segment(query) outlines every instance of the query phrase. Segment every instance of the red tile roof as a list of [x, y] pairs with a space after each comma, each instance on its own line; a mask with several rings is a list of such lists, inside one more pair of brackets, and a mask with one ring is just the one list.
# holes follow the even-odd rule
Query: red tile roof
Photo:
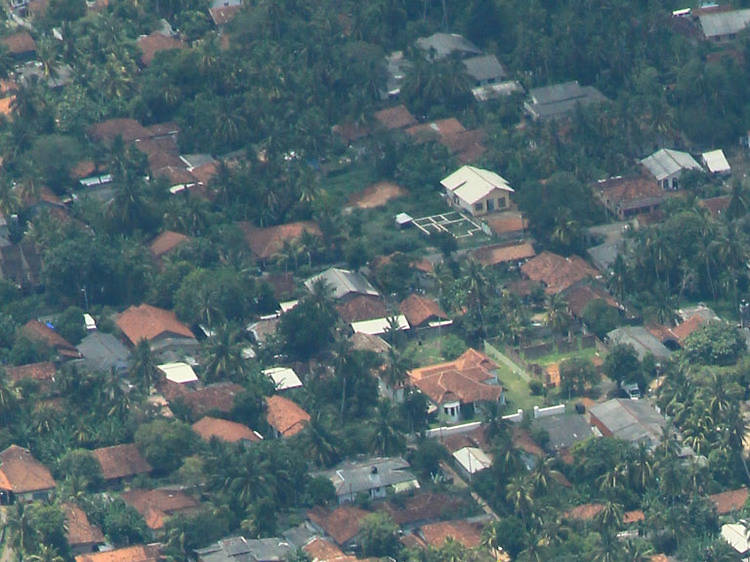
[[746, 504], [748, 497], [748, 489], [744, 487], [735, 490], [731, 490], [715, 494], [709, 496], [709, 500], [716, 506], [717, 513], [720, 515], [725, 515], [732, 512], [741, 510]]
[[420, 532], [426, 543], [433, 547], [438, 548], [442, 546], [449, 537], [467, 548], [477, 548], [481, 543], [481, 525], [464, 520], [456, 520], [454, 521], [444, 521], [431, 524], [421, 527]]
[[641, 510], [635, 510], [631, 511], [628, 511], [623, 514], [623, 524], [627, 525], [630, 524], [639, 522], [645, 520], [645, 513]]
[[201, 419], [192, 425], [192, 430], [208, 442], [213, 436], [225, 442], [236, 442], [245, 440], [255, 442], [260, 441], [260, 437], [252, 430], [248, 427], [242, 424], [223, 419], [206, 416]]
[[681, 344], [690, 335], [700, 328], [707, 320], [700, 315], [697, 314], [692, 316], [685, 321], [679, 324], [670, 330], [676, 337]]
[[491, 266], [509, 262], [517, 262], [534, 257], [536, 254], [532, 244], [528, 242], [516, 243], [518, 244], [506, 245], [500, 244], [478, 248], [471, 253], [472, 257], [482, 264], [487, 266]]
[[388, 316], [388, 311], [385, 304], [381, 298], [371, 295], [358, 295], [343, 303], [337, 304], [336, 308], [341, 318], [345, 323], [349, 323], [378, 318], [382, 318]]
[[82, 554], [75, 557], [75, 562], [161, 562], [161, 557], [158, 545], [135, 545], [108, 551], [93, 553]]
[[520, 269], [530, 280], [543, 282], [546, 286], [545, 292], [549, 294], [556, 294], [566, 289], [575, 283], [587, 277], [597, 277], [597, 272], [580, 257], [575, 255], [566, 258], [550, 252], [546, 251], [525, 263]]
[[157, 236], [150, 244], [150, 250], [152, 255], [156, 258], [160, 258], [173, 250], [180, 245], [190, 240], [189, 236], [173, 231], [165, 231]]
[[405, 499], [397, 504], [390, 501], [379, 505], [378, 509], [387, 512], [398, 526], [440, 519], [447, 515], [454, 513], [465, 507], [466, 503], [464, 499], [457, 495], [431, 492], [425, 492]]
[[227, 382], [214, 383], [195, 390], [188, 388], [184, 385], [168, 382], [162, 386], [162, 392], [168, 401], [181, 400], [189, 407], [194, 416], [202, 416], [210, 412], [216, 411], [224, 413], [230, 412], [234, 406], [235, 397], [244, 391], [243, 387], [235, 383]]
[[374, 114], [374, 118], [384, 127], [389, 130], [410, 127], [417, 124], [417, 121], [404, 105], [399, 105], [394, 107], [381, 110]]
[[531, 437], [528, 431], [520, 427], [514, 426], [512, 432], [512, 443], [514, 447], [522, 450], [527, 453], [540, 457], [544, 457], [544, 451]]
[[569, 309], [574, 317], [580, 318], [584, 310], [589, 303], [597, 299], [603, 300], [610, 306], [614, 308], [620, 308], [619, 304], [605, 288], [598, 285], [585, 284], [581, 284], [569, 288], [565, 295]]
[[344, 545], [358, 534], [361, 520], [371, 513], [354, 506], [348, 505], [343, 505], [331, 511], [321, 507], [316, 507], [308, 511], [308, 518], [319, 527], [339, 545]]
[[168, 517], [176, 513], [195, 510], [199, 505], [195, 499], [179, 490], [154, 489], [154, 490], [134, 489], [122, 493], [121, 496], [123, 500], [137, 510], [144, 518], [149, 528], [156, 530], [163, 528]]
[[411, 384], [417, 387], [437, 405], [449, 400], [457, 400], [465, 404], [480, 401], [498, 401], [504, 389], [498, 385], [491, 385], [484, 382], [496, 378], [490, 371], [496, 369], [497, 365], [483, 354], [473, 349], [469, 349], [455, 361], [433, 365], [411, 370], [408, 374]]
[[119, 136], [126, 143], [141, 139], [149, 138], [151, 136], [148, 130], [141, 125], [138, 121], [128, 118], [118, 118], [108, 120], [92, 125], [88, 131], [89, 135], [93, 140], [107, 144], [111, 143]]
[[227, 6], [220, 6], [212, 8], [209, 11], [211, 18], [216, 26], [221, 26], [226, 24], [236, 17], [236, 15], [242, 10], [242, 4]]
[[301, 221], [263, 228], [256, 227], [249, 222], [241, 222], [237, 225], [243, 230], [247, 243], [255, 257], [261, 259], [271, 258], [282, 250], [285, 242], [290, 243], [300, 238], [304, 232], [317, 236], [323, 236], [317, 224], [311, 221]]
[[52, 328], [36, 320], [29, 320], [21, 329], [21, 333], [30, 340], [42, 343], [53, 349], [63, 356], [77, 358], [81, 356], [76, 348]]
[[350, 143], [370, 135], [370, 131], [368, 127], [351, 122], [345, 122], [336, 125], [332, 128], [332, 132], [340, 136], [345, 142]]
[[138, 306], [132, 306], [122, 313], [116, 321], [119, 328], [133, 345], [137, 344], [142, 339], [150, 341], [162, 336], [172, 335], [187, 338], [195, 338], [189, 328], [178, 320], [174, 312], [162, 309], [146, 304], [142, 304]]
[[723, 214], [727, 209], [731, 200], [731, 196], [720, 196], [701, 200], [699, 200], [698, 205], [708, 210], [714, 218], [717, 218]]
[[569, 519], [584, 520], [591, 520], [604, 509], [604, 505], [600, 503], [587, 503], [574, 507], [563, 514]]
[[641, 176], [627, 177], [611, 178], [597, 182], [594, 187], [605, 206], [612, 212], [616, 213], [621, 210], [637, 209], [643, 206], [652, 206], [661, 202], [665, 197], [665, 193], [654, 179]]
[[42, 382], [52, 382], [57, 371], [56, 365], [51, 362], [39, 362], [13, 367], [5, 367], [5, 372], [8, 378], [15, 383], [25, 379], [29, 379]]
[[17, 494], [55, 489], [56, 484], [49, 470], [32, 456], [29, 450], [16, 445], [12, 445], [0, 453], [0, 490], [12, 491]]
[[399, 309], [412, 327], [419, 327], [429, 321], [449, 319], [447, 315], [436, 301], [416, 294], [412, 294], [400, 303]]
[[302, 547], [304, 551], [313, 561], [326, 562], [338, 559], [346, 555], [339, 548], [329, 541], [320, 537], [316, 537]]
[[101, 467], [103, 478], [107, 480], [129, 477], [150, 472], [152, 467], [141, 454], [135, 444], [124, 444], [114, 446], [96, 449], [92, 451], [93, 456], [97, 459]]
[[185, 43], [178, 39], [163, 34], [158, 32], [154, 32], [149, 35], [145, 35], [138, 38], [137, 45], [142, 52], [141, 61], [146, 67], [151, 63], [157, 52], [165, 50], [177, 49], [181, 49], [185, 48]]
[[473, 130], [467, 131], [455, 117], [409, 127], [406, 131], [417, 142], [437, 141], [444, 145], [450, 152], [457, 155], [458, 159], [465, 163], [475, 160], [483, 154], [486, 149], [482, 144], [486, 136], [484, 132], [479, 130]]
[[274, 395], [266, 398], [267, 410], [266, 418], [268, 423], [272, 427], [284, 437], [289, 437], [301, 432], [311, 419], [309, 414], [295, 403], [288, 399], [279, 395]]
[[107, 542], [101, 530], [96, 526], [90, 523], [84, 511], [76, 505], [72, 503], [64, 503], [62, 507], [65, 514], [67, 540], [71, 547], [100, 544]]
[[219, 172], [219, 162], [208, 162], [199, 166], [189, 169], [190, 174], [202, 185], [208, 185], [211, 181]]
[[18, 55], [36, 51], [36, 45], [34, 40], [30, 34], [26, 31], [20, 31], [22, 32], [15, 33], [0, 40], [6, 45], [10, 53]]

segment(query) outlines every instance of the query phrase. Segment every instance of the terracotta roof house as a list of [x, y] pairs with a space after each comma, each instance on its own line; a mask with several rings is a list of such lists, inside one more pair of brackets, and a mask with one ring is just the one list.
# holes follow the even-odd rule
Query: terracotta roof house
[[486, 150], [482, 143], [485, 137], [484, 132], [477, 130], [466, 130], [462, 124], [455, 118], [449, 118], [432, 122], [415, 125], [406, 129], [406, 133], [419, 143], [424, 143], [433, 141], [438, 142], [444, 146], [462, 162], [467, 163], [479, 158]]
[[600, 180], [593, 185], [594, 191], [602, 203], [609, 212], [620, 220], [627, 220], [637, 215], [650, 213], [656, 210], [666, 198], [664, 192], [659, 186], [656, 180], [642, 176], [633, 177], [617, 177]]
[[29, 450], [16, 445], [12, 445], [0, 453], [0, 504], [10, 504], [16, 501], [25, 502], [42, 499], [47, 499], [51, 491], [56, 487], [56, 483], [48, 469], [33, 457]]
[[242, 8], [242, 2], [239, 0], [213, 0], [209, 9], [209, 13], [214, 23], [218, 28], [222, 28], [228, 23], [235, 18]]
[[43, 323], [36, 320], [29, 320], [21, 329], [21, 334], [28, 338], [29, 340], [41, 343], [56, 351], [59, 356], [64, 359], [81, 358], [80, 352], [70, 343], [51, 327]]
[[144, 66], [149, 66], [157, 52], [166, 50], [181, 49], [185, 48], [185, 43], [178, 39], [164, 34], [158, 31], [147, 35], [143, 35], [138, 38], [137, 45], [142, 53], [140, 60]]
[[383, 301], [379, 296], [367, 295], [357, 295], [336, 305], [336, 308], [342, 320], [348, 324], [376, 318], [386, 317], [388, 313], [387, 307]]
[[166, 381], [161, 385], [161, 392], [169, 402], [180, 400], [190, 409], [192, 414], [197, 417], [203, 416], [212, 412], [229, 413], [234, 406], [235, 397], [244, 391], [243, 387], [235, 383], [229, 382], [220, 382], [193, 389], [185, 385]]
[[744, 487], [737, 489], [727, 491], [711, 495], [707, 498], [714, 504], [719, 515], [725, 515], [734, 512], [738, 512], [745, 507], [748, 497], [748, 489]]
[[331, 511], [321, 507], [315, 507], [307, 512], [308, 519], [322, 532], [333, 539], [336, 544], [344, 548], [352, 542], [358, 534], [361, 520], [371, 513], [351, 505], [342, 505]]
[[234, 443], [239, 442], [248, 443], [261, 441], [262, 437], [259, 434], [243, 424], [209, 416], [205, 416], [191, 426], [193, 431], [206, 441], [216, 438], [222, 441]]
[[345, 560], [347, 557], [343, 551], [331, 542], [325, 539], [319, 537], [315, 537], [302, 547], [302, 550], [310, 557], [313, 562], [337, 562]]
[[305, 232], [318, 237], [323, 236], [317, 224], [311, 220], [291, 223], [262, 228], [257, 227], [247, 222], [241, 222], [237, 224], [245, 234], [245, 238], [252, 253], [258, 260], [268, 260], [278, 254], [284, 247], [284, 243], [291, 243], [299, 239]]
[[394, 107], [385, 109], [375, 112], [374, 117], [377, 122], [387, 130], [403, 129], [417, 124], [417, 120], [408, 110], [404, 105], [399, 105]]
[[149, 246], [150, 252], [155, 259], [160, 260], [181, 245], [190, 240], [190, 237], [180, 233], [172, 231], [165, 231], [160, 234], [153, 240]]
[[0, 41], [5, 44], [11, 54], [16, 56], [27, 55], [36, 51], [36, 43], [28, 31], [21, 31], [3, 38]]
[[406, 496], [396, 504], [390, 501], [380, 504], [377, 509], [387, 512], [399, 527], [418, 525], [439, 520], [465, 507], [467, 503], [462, 497], [446, 493], [426, 492], [418, 493], [413, 496]]
[[266, 416], [267, 421], [274, 431], [275, 437], [290, 437], [302, 431], [307, 424], [311, 419], [309, 414], [294, 402], [284, 397], [278, 395], [274, 395], [266, 398], [267, 411]]
[[495, 402], [504, 400], [503, 389], [498, 383], [496, 374], [497, 365], [484, 354], [470, 348], [454, 361], [414, 369], [408, 372], [409, 382], [425, 394], [433, 404], [432, 410], [437, 412], [438, 417], [449, 422], [457, 422], [463, 418], [462, 409], [470, 411], [483, 402]]
[[715, 219], [719, 218], [727, 209], [731, 200], [731, 196], [719, 196], [711, 198], [703, 199], [698, 201], [699, 206], [708, 210]]
[[129, 118], [114, 118], [93, 125], [89, 128], [88, 133], [92, 140], [108, 145], [112, 143], [117, 137], [121, 137], [124, 142], [127, 143], [140, 139], [150, 138], [152, 136], [150, 132], [137, 121]]
[[569, 519], [580, 520], [585, 521], [594, 519], [604, 508], [604, 504], [598, 503], [588, 503], [586, 504], [579, 505], [565, 512], [565, 517]]
[[94, 552], [99, 545], [104, 544], [106, 540], [101, 530], [96, 526], [91, 524], [88, 519], [85, 512], [79, 507], [72, 503], [66, 503], [62, 505], [65, 516], [66, 528], [66, 534], [68, 542], [74, 555]]
[[549, 294], [557, 294], [583, 279], [589, 277], [595, 278], [598, 274], [596, 270], [587, 264], [581, 257], [574, 255], [566, 258], [548, 251], [544, 251], [524, 264], [521, 268], [522, 273], [528, 278], [546, 284], [545, 292]]
[[412, 328], [431, 327], [434, 325], [445, 325], [449, 318], [437, 302], [429, 298], [416, 294], [412, 294], [399, 304], [399, 310], [406, 318]]
[[160, 562], [162, 559], [160, 552], [160, 548], [158, 544], [152, 545], [137, 545], [106, 551], [87, 554], [82, 554], [75, 557], [75, 562]]
[[481, 535], [482, 525], [463, 520], [456, 520], [452, 521], [443, 521], [422, 526], [419, 532], [426, 543], [435, 548], [441, 548], [449, 537], [467, 548], [477, 548], [481, 543]]
[[152, 467], [141, 454], [136, 445], [131, 443], [101, 448], [91, 451], [92, 454], [100, 464], [103, 478], [107, 481], [120, 480], [134, 476], [138, 474], [144, 474], [152, 471]]
[[48, 361], [34, 363], [13, 367], [9, 366], [4, 368], [6, 375], [13, 383], [17, 383], [22, 380], [32, 380], [44, 384], [48, 384], [54, 382], [54, 378], [57, 372], [57, 366], [53, 363]]
[[583, 281], [573, 285], [565, 291], [565, 298], [567, 302], [570, 313], [577, 318], [581, 318], [584, 310], [588, 304], [597, 299], [605, 301], [611, 307], [617, 309], [622, 309], [622, 307], [606, 289], [605, 287], [599, 284]]
[[482, 247], [471, 252], [471, 256], [482, 265], [489, 266], [493, 266], [503, 264], [521, 264], [536, 255], [533, 245], [529, 242], [521, 242], [512, 244], [500, 244]]
[[349, 338], [353, 349], [361, 351], [370, 351], [374, 353], [387, 353], [391, 346], [384, 340], [380, 336], [362, 333], [363, 332], [356, 332]]
[[143, 517], [148, 527], [153, 530], [159, 530], [163, 528], [168, 518], [173, 514], [194, 512], [199, 507], [199, 503], [192, 497], [179, 490], [154, 489], [154, 490], [135, 489], [122, 492], [121, 497], [126, 503], [136, 509]]
[[148, 341], [153, 349], [161, 349], [172, 345], [185, 346], [191, 346], [198, 345], [194, 335], [188, 327], [178, 320], [174, 312], [162, 309], [146, 304], [142, 304], [138, 306], [132, 306], [123, 312], [117, 319], [116, 324], [131, 344], [135, 346], [140, 340], [144, 339]]

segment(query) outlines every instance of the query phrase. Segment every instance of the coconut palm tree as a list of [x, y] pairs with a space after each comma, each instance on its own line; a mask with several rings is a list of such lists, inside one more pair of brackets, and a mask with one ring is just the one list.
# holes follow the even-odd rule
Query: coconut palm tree
[[64, 558], [60, 555], [54, 547], [42, 543], [37, 548], [37, 552], [34, 554], [26, 557], [26, 560], [33, 562], [64, 562]]
[[545, 459], [540, 459], [537, 463], [534, 469], [530, 475], [530, 480], [535, 494], [545, 494], [549, 489], [554, 478], [562, 476], [560, 472], [551, 467], [555, 459], [549, 458]]
[[750, 473], [744, 451], [745, 439], [750, 426], [737, 405], [735, 403], [726, 413], [723, 420], [727, 430], [727, 441], [729, 446], [734, 453], [739, 456], [743, 466], [748, 483], [750, 483]]
[[513, 506], [515, 510], [524, 520], [528, 520], [531, 516], [533, 512], [534, 502], [534, 498], [527, 478], [522, 475], [516, 475], [509, 483], [506, 487], [506, 500]]
[[397, 414], [390, 401], [382, 400], [377, 405], [375, 418], [373, 422], [373, 433], [371, 437], [371, 448], [378, 454], [385, 456], [390, 456], [404, 452], [406, 443], [397, 426]]
[[24, 560], [27, 553], [32, 552], [37, 544], [36, 533], [32, 524], [32, 518], [25, 504], [17, 501], [13, 508], [8, 511], [6, 517], [5, 527], [8, 533], [8, 543], [15, 553], [18, 561]]
[[301, 439], [308, 458], [310, 458], [316, 465], [326, 467], [334, 465], [340, 459], [340, 455], [335, 437], [327, 427], [321, 411], [318, 411], [312, 418], [301, 434]]
[[225, 325], [221, 325], [214, 330], [213, 335], [206, 340], [205, 345], [206, 362], [204, 372], [206, 383], [231, 378], [236, 379], [241, 378], [245, 371], [245, 362], [242, 356], [243, 345], [240, 339], [240, 333], [238, 329]]
[[143, 338], [136, 344], [131, 361], [130, 372], [131, 376], [138, 384], [144, 393], [150, 394], [151, 389], [155, 382], [158, 371], [157, 366], [152, 354], [149, 342]]

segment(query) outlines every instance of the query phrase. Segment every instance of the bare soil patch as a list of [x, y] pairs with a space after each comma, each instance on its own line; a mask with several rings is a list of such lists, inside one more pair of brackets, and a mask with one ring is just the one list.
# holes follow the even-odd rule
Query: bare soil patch
[[390, 200], [405, 195], [406, 191], [401, 187], [396, 184], [389, 182], [378, 182], [353, 195], [348, 202], [350, 206], [363, 209], [374, 208], [384, 205]]

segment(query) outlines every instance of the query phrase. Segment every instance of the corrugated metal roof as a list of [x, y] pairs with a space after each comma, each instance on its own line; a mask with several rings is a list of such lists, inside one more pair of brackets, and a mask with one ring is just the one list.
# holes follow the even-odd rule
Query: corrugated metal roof
[[505, 70], [495, 55], [484, 55], [465, 59], [463, 63], [466, 68], [467, 74], [475, 80], [479, 82], [490, 80], [502, 80], [507, 74]]
[[358, 293], [368, 295], [379, 296], [378, 291], [361, 274], [347, 270], [336, 268], [329, 268], [329, 269], [309, 279], [305, 282], [305, 286], [310, 290], [318, 280], [324, 281], [333, 291], [332, 298], [339, 299], [351, 293]]
[[701, 170], [700, 165], [695, 161], [691, 155], [685, 152], [668, 149], [663, 148], [644, 159], [641, 162], [654, 177], [660, 181], [684, 169], [692, 169]]
[[[389, 318], [383, 317], [385, 318], [380, 318], [354, 322], [351, 324], [352, 330], [356, 333], [362, 333], [370, 335], [378, 335], [385, 334], [388, 330], [390, 326]], [[408, 330], [410, 327], [409, 323], [404, 315], [398, 315], [394, 317], [396, 321], [399, 330]]]
[[592, 416], [596, 417], [599, 421], [611, 431], [614, 437], [631, 442], [644, 442], [657, 443], [666, 424], [666, 419], [656, 411], [649, 401], [644, 400], [614, 399], [591, 407], [590, 411]]
[[708, 13], [699, 15], [700, 24], [704, 34], [707, 38], [718, 37], [736, 34], [746, 28], [750, 22], [750, 9], [743, 9], [731, 11]]
[[703, 161], [708, 169], [710, 173], [727, 173], [731, 171], [731, 168], [722, 150], [718, 149], [707, 152], [703, 152], [702, 157]]
[[469, 204], [473, 204], [485, 197], [495, 189], [499, 189], [510, 192], [514, 191], [503, 177], [493, 172], [472, 166], [466, 165], [460, 168], [442, 180], [440, 184], [452, 192], [461, 199]]
[[482, 50], [459, 34], [440, 33], [436, 33], [430, 36], [417, 39], [416, 43], [419, 48], [429, 53], [433, 53], [434, 59], [440, 59], [455, 53], [459, 53], [464, 55], [471, 54], [480, 55]]

